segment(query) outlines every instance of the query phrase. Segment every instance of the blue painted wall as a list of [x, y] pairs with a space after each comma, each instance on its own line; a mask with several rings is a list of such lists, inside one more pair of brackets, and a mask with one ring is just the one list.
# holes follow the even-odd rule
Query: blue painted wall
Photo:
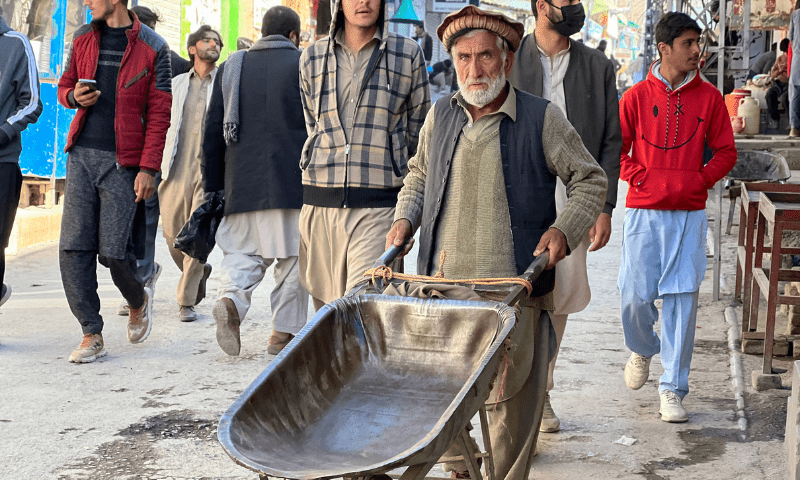
[[74, 111], [65, 108], [57, 103], [57, 85], [50, 83], [41, 83], [41, 96], [44, 107], [43, 111], [37, 123], [30, 126], [22, 132], [22, 140], [23, 148], [20, 158], [20, 167], [23, 174], [50, 178], [53, 173], [53, 164], [55, 159], [56, 164], [55, 173], [57, 178], [66, 178], [66, 161], [67, 155], [63, 152], [67, 137], [70, 123], [74, 115]]
[[57, 99], [57, 81], [62, 72], [62, 66], [64, 62], [65, 42], [72, 39], [65, 39], [65, 31], [67, 19], [67, 0], [55, 0], [52, 18], [52, 32], [49, 69], [39, 71], [41, 85], [41, 97], [43, 105], [43, 111], [37, 123], [32, 125], [22, 132], [23, 149], [20, 159], [20, 167], [23, 174], [50, 178], [54, 172], [54, 161], [56, 178], [66, 178], [66, 155], [63, 151], [74, 112], [59, 105]]

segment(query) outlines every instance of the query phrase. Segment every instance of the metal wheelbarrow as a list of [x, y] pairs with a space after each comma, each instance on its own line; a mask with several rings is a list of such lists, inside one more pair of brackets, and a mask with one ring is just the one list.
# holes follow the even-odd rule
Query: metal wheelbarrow
[[[528, 294], [522, 286], [489, 289], [507, 293], [504, 302], [406, 298], [364, 293], [369, 279], [340, 298], [323, 307], [222, 416], [217, 432], [222, 446], [235, 462], [266, 477], [293, 479], [367, 478], [407, 466], [400, 479], [423, 479], [453, 442], [458, 442], [473, 479], [482, 478], [476, 458], [484, 457], [487, 477], [492, 480], [494, 472], [484, 404], [488, 398], [501, 360], [503, 344], [515, 323], [513, 305]], [[543, 311], [536, 329], [534, 367], [538, 379], [535, 407], [541, 422], [551, 345], [550, 317]], [[467, 426], [479, 410], [486, 452], [473, 453], [467, 446]], [[522, 277], [533, 283], [549, 261], [547, 253], [537, 257]], [[394, 246], [376, 262], [376, 266], [390, 264], [402, 249]], [[380, 279], [373, 288], [383, 290]]]

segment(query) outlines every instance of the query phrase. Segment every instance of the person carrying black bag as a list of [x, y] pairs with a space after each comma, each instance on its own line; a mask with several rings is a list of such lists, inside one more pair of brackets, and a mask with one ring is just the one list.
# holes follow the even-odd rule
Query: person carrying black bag
[[277, 354], [305, 324], [308, 316], [308, 294], [300, 284], [298, 266], [300, 209], [302, 205], [302, 182], [298, 161], [307, 136], [299, 87], [299, 16], [288, 7], [276, 6], [267, 11], [263, 19], [262, 36], [249, 50], [235, 52], [221, 65], [213, 88], [203, 143], [204, 162], [203, 177], [205, 194], [224, 190], [224, 213], [216, 237], [217, 244], [223, 252], [219, 298], [212, 311], [217, 326], [216, 337], [219, 345], [228, 355], [238, 355], [241, 348], [239, 326], [250, 308], [252, 292], [260, 284], [269, 265], [275, 264], [274, 276], [276, 285], [271, 294], [272, 331], [267, 352]]

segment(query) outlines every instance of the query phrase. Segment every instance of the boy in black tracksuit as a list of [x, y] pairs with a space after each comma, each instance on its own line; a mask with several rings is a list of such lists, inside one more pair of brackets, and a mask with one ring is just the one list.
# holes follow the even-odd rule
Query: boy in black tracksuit
[[37, 121], [43, 107], [40, 97], [38, 75], [34, 54], [28, 39], [22, 34], [11, 29], [0, 15], [0, 123], [0, 181], [0, 306], [7, 301], [11, 293], [11, 288], [3, 283], [5, 268], [5, 258], [4, 249], [7, 247], [19, 200], [22, 182], [22, 176], [19, 165], [19, 158], [22, 148], [20, 134], [28, 125]]

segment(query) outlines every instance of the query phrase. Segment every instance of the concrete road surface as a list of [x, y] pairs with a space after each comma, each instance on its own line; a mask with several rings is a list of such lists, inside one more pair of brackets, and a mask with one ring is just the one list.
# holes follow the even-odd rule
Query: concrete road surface
[[[120, 298], [105, 268], [98, 269], [107, 356], [93, 364], [71, 365], [66, 359], [82, 338], [79, 325], [68, 309], [58, 270], [57, 245], [51, 243], [9, 259], [6, 280], [15, 289], [11, 300], [0, 309], [0, 479], [195, 479], [199, 478], [256, 479], [257, 475], [235, 464], [217, 442], [216, 427], [221, 415], [273, 358], [265, 353], [270, 330], [269, 293], [272, 287], [271, 272], [254, 296], [254, 306], [242, 326], [242, 351], [240, 357], [228, 357], [216, 344], [211, 312], [219, 277], [216, 269], [209, 281], [210, 297], [198, 306], [199, 321], [179, 323], [174, 297], [179, 274], [160, 235], [157, 241], [157, 259], [165, 269], [156, 287], [153, 331], [144, 343], [132, 346], [125, 338], [126, 319], [115, 314]], [[650, 380], [639, 392], [626, 389], [621, 374], [629, 353], [623, 343], [616, 286], [624, 209], [620, 207], [614, 217], [614, 233], [607, 247], [588, 256], [593, 299], [587, 310], [571, 317], [561, 351], [551, 403], [563, 422], [561, 432], [541, 435], [531, 479], [621, 478], [626, 479], [785, 479], [784, 429], [787, 389], [761, 393], [746, 391], [746, 429], [742, 430], [736, 414], [723, 309], [729, 304], [733, 278], [733, 235], [725, 237], [723, 301], [711, 302], [710, 267], [702, 291], [695, 352], [690, 379], [691, 392], [684, 402], [691, 418], [687, 424], [666, 424], [658, 416], [657, 379], [662, 367], [654, 360]], [[759, 358], [747, 356], [745, 373], [758, 368]], [[614, 443], [623, 436], [637, 439], [630, 447]], [[209, 261], [216, 267], [222, 255], [216, 250]], [[432, 474], [445, 476], [439, 468]]]

